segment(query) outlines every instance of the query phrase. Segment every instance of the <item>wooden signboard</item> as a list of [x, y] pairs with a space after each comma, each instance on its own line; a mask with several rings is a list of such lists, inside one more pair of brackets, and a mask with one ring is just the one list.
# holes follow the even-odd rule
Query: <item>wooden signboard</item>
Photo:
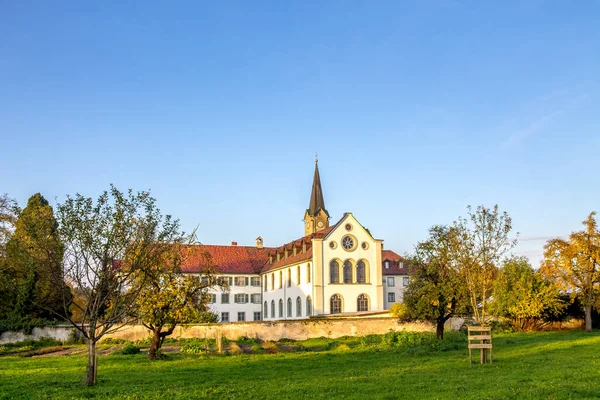
[[[468, 343], [470, 363], [472, 363], [472, 349], [480, 349], [480, 363], [483, 364], [487, 362], [487, 353], [489, 348], [489, 360], [492, 364], [492, 342], [491, 327], [473, 326], [468, 326]], [[473, 340], [476, 343], [472, 343]]]

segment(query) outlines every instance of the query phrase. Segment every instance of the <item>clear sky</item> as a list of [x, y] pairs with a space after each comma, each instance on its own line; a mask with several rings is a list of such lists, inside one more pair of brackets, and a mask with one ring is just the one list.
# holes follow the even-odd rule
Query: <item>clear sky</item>
[[303, 236], [302, 216], [308, 205], [315, 155], [318, 151], [325, 201], [334, 222], [349, 210], [387, 247], [401, 253], [411, 250], [433, 224], [448, 223], [466, 212], [466, 205], [498, 205], [510, 213], [522, 240], [517, 252], [538, 260], [546, 237], [569, 234], [593, 210], [600, 210], [598, 155], [600, 147], [600, 3], [595, 1], [289, 1], [129, 1], [99, 2], [0, 1], [0, 188], [24, 205], [29, 196], [39, 191], [54, 204], [77, 192], [94, 198], [112, 182], [120, 189], [151, 189], [163, 212], [179, 217], [187, 231], [198, 225], [198, 236], [203, 243], [252, 245], [259, 234], [272, 247]]

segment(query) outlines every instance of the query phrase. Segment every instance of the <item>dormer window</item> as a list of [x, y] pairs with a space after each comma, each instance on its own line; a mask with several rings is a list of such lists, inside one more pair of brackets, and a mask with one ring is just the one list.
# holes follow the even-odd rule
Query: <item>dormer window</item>
[[384, 265], [385, 269], [389, 269], [390, 265], [390, 264], [389, 260], [385, 260], [384, 263]]

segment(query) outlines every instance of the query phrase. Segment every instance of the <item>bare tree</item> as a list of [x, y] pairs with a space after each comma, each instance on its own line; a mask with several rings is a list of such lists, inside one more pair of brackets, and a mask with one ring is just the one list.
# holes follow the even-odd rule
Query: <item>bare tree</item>
[[71, 307], [77, 310], [80, 321], [76, 322], [70, 317], [66, 319], [86, 338], [88, 346], [88, 362], [85, 383], [90, 386], [97, 382], [97, 369], [96, 343], [105, 335], [118, 329], [129, 319], [141, 286], [134, 290], [132, 285], [134, 278], [153, 268], [164, 259], [164, 255], [173, 243], [180, 243], [183, 237], [179, 230], [179, 221], [162, 215], [156, 206], [156, 201], [146, 191], [121, 193], [112, 184], [110, 190], [103, 193], [96, 202], [78, 194], [73, 197], [68, 197], [64, 203], [57, 205], [61, 237], [65, 246], [64, 277], [80, 295], [65, 299], [64, 309]]

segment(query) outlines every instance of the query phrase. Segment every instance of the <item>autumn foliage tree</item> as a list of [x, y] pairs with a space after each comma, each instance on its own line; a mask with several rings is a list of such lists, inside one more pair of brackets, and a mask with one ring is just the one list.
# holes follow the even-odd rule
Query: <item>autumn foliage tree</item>
[[572, 232], [567, 240], [557, 238], [549, 240], [545, 246], [544, 259], [540, 270], [546, 277], [554, 282], [563, 290], [580, 301], [583, 306], [585, 314], [585, 328], [587, 332], [592, 332], [592, 307], [599, 309], [600, 298], [599, 294], [600, 284], [600, 233], [595, 217], [596, 213], [592, 212], [583, 223], [584, 229], [580, 231]]
[[[215, 269], [211, 265], [209, 254], [199, 245], [191, 245], [185, 246], [173, 245], [171, 251], [167, 252], [162, 262], [143, 274], [138, 274], [134, 283], [134, 288], [139, 287], [139, 295], [136, 302], [135, 315], [146, 328], [151, 331], [152, 339], [148, 355], [149, 359], [155, 359], [162, 346], [164, 339], [172, 334], [177, 326], [188, 323], [203, 321], [209, 311], [208, 302], [210, 298], [208, 294], [209, 289], [221, 286], [220, 281], [214, 275]], [[183, 274], [181, 268], [182, 262], [191, 261], [195, 262], [201, 271], [201, 276], [197, 275]]]
[[567, 306], [561, 298], [560, 293], [556, 285], [544, 278], [542, 274], [532, 268], [527, 258], [514, 256], [505, 260], [494, 283], [493, 299], [490, 304], [490, 313], [496, 316], [508, 318], [515, 329], [524, 330], [538, 329], [548, 321], [556, 319]]
[[161, 264], [173, 244], [180, 243], [183, 237], [179, 230], [179, 222], [168, 216], [163, 216], [148, 192], [121, 192], [111, 185], [110, 191], [103, 192], [96, 201], [78, 194], [73, 197], [67, 197], [66, 201], [58, 206], [61, 237], [65, 246], [64, 275], [77, 294], [74, 298], [64, 301], [77, 310], [78, 322], [68, 315], [67, 320], [85, 337], [88, 347], [88, 362], [85, 383], [92, 386], [97, 380], [97, 367], [96, 344], [105, 335], [118, 329], [131, 318], [141, 286], [134, 287], [133, 283], [153, 268]]
[[434, 226], [429, 231], [429, 238], [416, 246], [415, 252], [409, 261], [411, 279], [408, 287], [404, 294], [404, 301], [406, 305], [406, 316], [411, 319], [422, 319], [431, 321], [436, 324], [436, 333], [438, 338], [443, 339], [445, 322], [455, 315], [466, 312], [469, 303], [465, 285], [456, 267], [455, 254], [457, 237], [459, 233], [454, 228], [446, 226]]

